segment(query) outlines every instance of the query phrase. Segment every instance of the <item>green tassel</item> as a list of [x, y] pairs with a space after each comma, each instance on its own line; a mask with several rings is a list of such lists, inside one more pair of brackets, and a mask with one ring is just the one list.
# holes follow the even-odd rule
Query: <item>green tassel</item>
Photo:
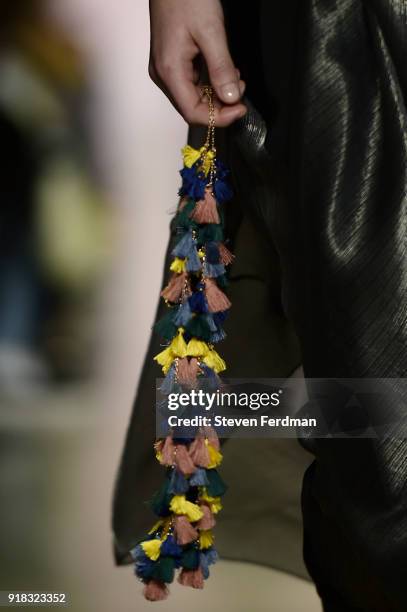
[[155, 563], [154, 569], [152, 573], [152, 578], [167, 583], [172, 583], [174, 578], [175, 562], [172, 557], [160, 557]]
[[229, 283], [228, 282], [227, 276], [228, 275], [224, 274], [217, 277], [216, 278], [217, 285], [222, 289], [226, 288], [227, 287]]
[[174, 222], [176, 226], [186, 229], [192, 228], [196, 228], [197, 226], [196, 222], [190, 218], [190, 214], [191, 214], [195, 206], [195, 201], [191, 198], [185, 205], [181, 211], [177, 213], [176, 217]]
[[219, 242], [223, 241], [223, 234], [222, 227], [217, 224], [205, 224], [207, 225], [200, 226], [198, 230], [197, 240], [199, 245], [203, 245], [207, 242]]
[[170, 512], [169, 507], [172, 497], [172, 495], [169, 491], [169, 486], [170, 482], [167, 477], [159, 490], [155, 494], [150, 502], [150, 506], [154, 513], [158, 516], [163, 517], [167, 516]]
[[206, 490], [209, 495], [215, 497], [219, 497], [224, 495], [227, 489], [227, 487], [216, 469], [206, 469], [206, 475], [209, 482], [209, 485], [206, 486]]
[[185, 549], [181, 557], [181, 566], [186, 569], [197, 569], [199, 565], [199, 554], [198, 550], [194, 547], [190, 547]]
[[188, 323], [185, 328], [187, 332], [191, 337], [195, 337], [208, 343], [211, 337], [211, 330], [207, 321], [203, 316], [198, 315], [193, 317]]
[[167, 340], [171, 340], [177, 335], [178, 327], [174, 324], [173, 320], [177, 310], [172, 308], [154, 325], [154, 329], [158, 335]]

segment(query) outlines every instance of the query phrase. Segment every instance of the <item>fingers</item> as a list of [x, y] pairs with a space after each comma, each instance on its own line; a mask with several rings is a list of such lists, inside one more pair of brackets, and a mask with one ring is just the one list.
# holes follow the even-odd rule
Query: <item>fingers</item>
[[208, 69], [211, 83], [215, 90], [217, 95], [222, 102], [226, 104], [234, 104], [238, 103], [241, 97], [242, 93], [239, 86], [239, 72], [235, 67], [229, 52], [225, 29], [222, 21], [220, 19], [213, 22], [210, 27], [202, 28], [195, 37], [197, 43], [205, 59]]
[[[150, 69], [150, 75], [159, 87], [160, 87], [188, 124], [208, 125], [208, 110], [207, 101], [202, 98], [200, 86], [196, 82], [196, 77], [191, 62], [187, 61], [180, 64], [175, 64], [163, 66], [158, 65]], [[229, 105], [220, 104], [217, 102], [215, 106], [215, 124], [219, 127], [226, 127], [244, 115], [246, 111], [246, 107], [240, 103]], [[237, 80], [238, 85], [244, 91], [245, 84], [241, 81]], [[237, 72], [234, 73], [237, 79]]]

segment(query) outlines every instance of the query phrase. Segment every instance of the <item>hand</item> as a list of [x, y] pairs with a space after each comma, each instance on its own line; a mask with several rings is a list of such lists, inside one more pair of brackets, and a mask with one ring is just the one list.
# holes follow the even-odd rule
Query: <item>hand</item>
[[199, 60], [203, 58], [206, 63], [211, 84], [215, 91], [215, 119], [217, 127], [225, 127], [244, 115], [247, 109], [240, 101], [246, 85], [240, 79], [239, 71], [235, 67], [229, 52], [224, 24], [222, 7], [219, 0], [150, 0], [151, 45], [150, 52], [149, 73], [151, 78], [166, 95], [188, 124], [208, 124], [208, 110], [206, 102], [202, 99], [199, 84]]

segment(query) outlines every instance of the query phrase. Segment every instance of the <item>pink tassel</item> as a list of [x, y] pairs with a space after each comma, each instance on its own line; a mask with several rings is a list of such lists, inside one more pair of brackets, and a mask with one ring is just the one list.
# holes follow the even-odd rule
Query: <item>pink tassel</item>
[[160, 295], [167, 301], [176, 303], [181, 296], [184, 289], [186, 278], [186, 273], [182, 272], [181, 274], [174, 273], [171, 277], [169, 282], [167, 286], [162, 290]]
[[161, 438], [160, 440], [157, 440], [154, 444], [154, 449], [156, 453], [162, 452], [163, 444], [164, 446], [164, 442]]
[[204, 580], [202, 571], [200, 567], [198, 569], [192, 570], [187, 569], [183, 568], [180, 573], [178, 577], [178, 581], [181, 585], [186, 586], [190, 586], [197, 589], [203, 589], [204, 585]]
[[175, 463], [179, 470], [185, 475], [190, 475], [196, 471], [196, 467], [190, 457], [185, 445], [180, 444], [175, 446], [176, 451], [175, 456]]
[[206, 189], [204, 199], [197, 202], [190, 216], [191, 218], [199, 224], [205, 224], [209, 223], [218, 224], [220, 223], [220, 219], [215, 198], [211, 192], [210, 189]]
[[196, 382], [197, 376], [199, 369], [198, 360], [195, 358], [191, 358], [189, 361], [186, 357], [178, 361], [177, 380], [182, 384], [194, 386]]
[[189, 454], [191, 458], [195, 465], [200, 467], [207, 468], [210, 464], [210, 457], [207, 445], [205, 443], [205, 439], [200, 435], [192, 442], [189, 448]]
[[220, 263], [227, 265], [231, 264], [235, 258], [235, 257], [227, 248], [223, 243], [219, 243], [218, 247], [220, 256]]
[[[177, 543], [180, 545], [185, 545], [194, 541], [198, 538], [198, 534], [197, 530], [193, 527], [189, 521], [186, 516], [180, 515], [174, 517], [174, 531], [176, 538]], [[202, 511], [204, 509], [201, 507]]]
[[205, 278], [205, 295], [208, 306], [209, 312], [218, 312], [226, 310], [231, 307], [231, 303], [227, 297], [218, 287], [216, 283], [213, 279], [209, 278]]
[[175, 455], [175, 447], [172, 440], [172, 436], [167, 436], [161, 450], [161, 458], [160, 463], [163, 465], [170, 466], [174, 465]]
[[168, 597], [169, 591], [165, 583], [160, 581], [154, 580], [152, 579], [147, 582], [143, 590], [143, 594], [146, 599], [150, 601], [159, 601], [164, 600]]
[[216, 431], [213, 427], [207, 426], [208, 427], [204, 427], [204, 434], [208, 439], [208, 440], [212, 447], [219, 451], [220, 449], [220, 444], [218, 436]]
[[204, 504], [200, 504], [200, 508], [203, 513], [203, 517], [199, 520], [197, 524], [197, 528], [204, 530], [212, 529], [216, 523], [214, 516], [210, 509], [208, 505]]

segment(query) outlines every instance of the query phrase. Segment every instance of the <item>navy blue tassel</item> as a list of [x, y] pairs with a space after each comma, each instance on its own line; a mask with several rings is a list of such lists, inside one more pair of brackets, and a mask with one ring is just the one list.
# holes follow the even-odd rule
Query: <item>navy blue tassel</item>
[[230, 187], [227, 183], [221, 180], [217, 179], [214, 184], [213, 189], [217, 202], [221, 204], [231, 199], [233, 195], [232, 189]]
[[176, 543], [174, 537], [169, 534], [162, 544], [160, 551], [160, 555], [164, 556], [175, 557], [180, 557], [182, 553], [182, 548]]
[[[198, 290], [192, 294], [188, 299], [191, 310], [195, 313], [200, 314], [208, 313], [208, 309], [204, 293], [202, 290]], [[199, 289], [203, 288], [203, 284], [197, 287]]]
[[218, 264], [220, 259], [220, 255], [219, 250], [218, 243], [214, 242], [209, 242], [205, 244], [205, 249], [206, 261], [211, 264]]
[[182, 185], [179, 191], [179, 195], [182, 196], [187, 195], [195, 200], [199, 200], [204, 198], [206, 183], [206, 179], [202, 173], [198, 173], [195, 165], [190, 168], [185, 167], [180, 170], [180, 174], [182, 178]]

